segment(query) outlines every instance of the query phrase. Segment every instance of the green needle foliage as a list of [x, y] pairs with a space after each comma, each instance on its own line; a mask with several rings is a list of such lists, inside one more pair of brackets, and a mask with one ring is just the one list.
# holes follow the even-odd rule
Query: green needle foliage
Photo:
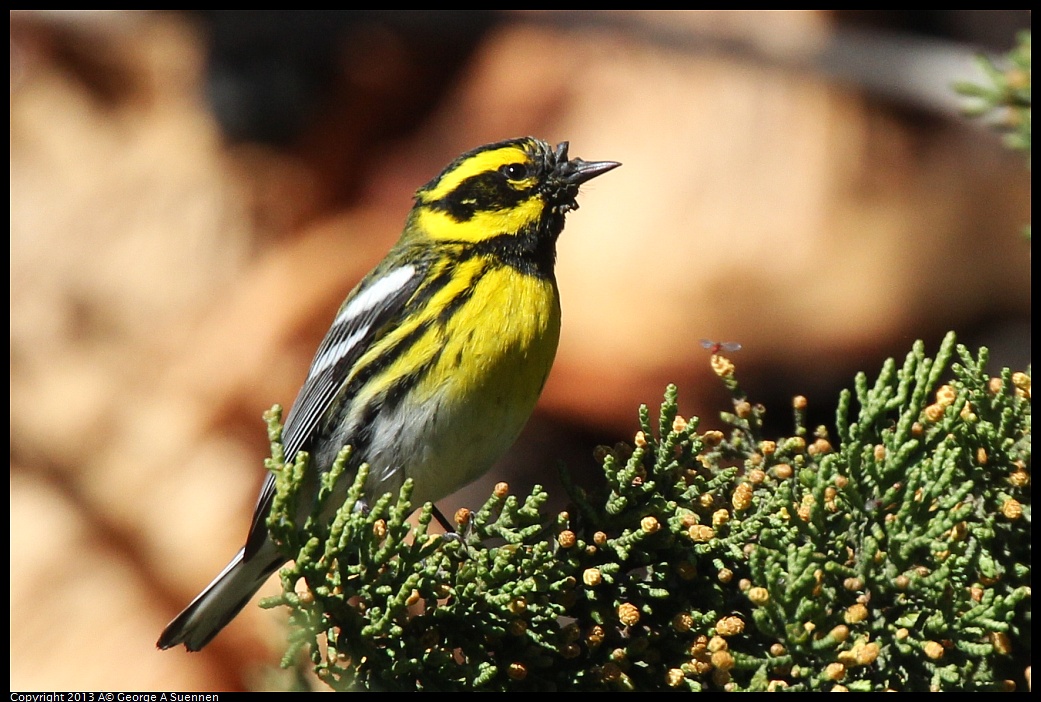
[[804, 398], [796, 398], [794, 435], [769, 440], [762, 436], [763, 407], [751, 404], [740, 389], [730, 360], [714, 354], [712, 367], [734, 394], [734, 411], [723, 415], [730, 431], [698, 432], [698, 422], [677, 415], [676, 387], [669, 387], [657, 417], [642, 407], [634, 444], [598, 449], [605, 484], [593, 495], [565, 482], [574, 506], [557, 515], [542, 514], [547, 495], [540, 487], [521, 500], [501, 484], [479, 512], [457, 512], [458, 535], [433, 535], [429, 504], [410, 525], [409, 485], [361, 509], [362, 470], [344, 496], [342, 473], [348, 450], [328, 475], [312, 515], [300, 527], [294, 506], [307, 456], [286, 464], [281, 452], [277, 411], [268, 416], [279, 495], [267, 526], [295, 562], [281, 571], [284, 594], [262, 604], [289, 607], [293, 626], [286, 666], [306, 652], [318, 676], [334, 689], [431, 690], [991, 690], [1024, 689], [1030, 650], [1030, 379], [1027, 373], [986, 374], [987, 350], [972, 354], [948, 336], [933, 359], [919, 342], [901, 365], [889, 360], [873, 384], [862, 374], [838, 404], [835, 435], [803, 424]]
[[1031, 148], [1031, 33], [1026, 31], [1019, 33], [1017, 45], [1005, 58], [1000, 66], [983, 55], [977, 60], [986, 78], [986, 85], [967, 82], [960, 83], [954, 87], [960, 93], [974, 99], [965, 111], [971, 116], [984, 117], [998, 130], [1003, 132], [1007, 147], [1015, 150], [1026, 151], [1029, 163]]
[[[984, 56], [979, 56], [978, 63], [985, 76], [985, 84], [963, 82], [954, 86], [955, 90], [971, 99], [965, 110], [969, 116], [983, 118], [997, 131], [1001, 133], [1006, 147], [1015, 150], [1025, 152], [1029, 168], [1031, 163], [1031, 132], [1032, 128], [1031, 105], [1032, 80], [1031, 41], [1031, 31], [1023, 31], [1017, 37], [1017, 46], [998, 64]], [[1027, 238], [1031, 238], [1031, 229], [1028, 224], [1024, 232]]]

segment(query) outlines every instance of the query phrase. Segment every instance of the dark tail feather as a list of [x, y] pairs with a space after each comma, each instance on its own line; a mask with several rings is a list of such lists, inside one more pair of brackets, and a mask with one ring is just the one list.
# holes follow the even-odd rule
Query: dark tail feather
[[240, 612], [269, 577], [284, 561], [278, 554], [266, 553], [270, 550], [267, 543], [249, 559], [244, 559], [244, 549], [240, 551], [204, 591], [197, 596], [183, 611], [168, 624], [157, 641], [157, 647], [164, 650], [183, 643], [188, 651], [198, 651], [206, 645]]

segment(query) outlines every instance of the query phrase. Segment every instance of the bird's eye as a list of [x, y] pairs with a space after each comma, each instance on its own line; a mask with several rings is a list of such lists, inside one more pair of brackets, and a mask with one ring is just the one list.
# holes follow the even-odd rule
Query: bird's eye
[[504, 174], [508, 179], [516, 181], [525, 179], [529, 175], [527, 166], [522, 163], [512, 163], [501, 167], [500, 172]]

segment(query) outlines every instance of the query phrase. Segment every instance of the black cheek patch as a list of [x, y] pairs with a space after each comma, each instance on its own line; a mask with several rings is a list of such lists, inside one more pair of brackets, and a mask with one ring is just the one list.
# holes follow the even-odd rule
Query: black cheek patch
[[497, 172], [485, 172], [467, 179], [443, 198], [431, 204], [434, 209], [446, 212], [458, 222], [470, 221], [478, 211], [499, 211], [512, 208], [530, 197], [531, 189], [517, 190], [509, 186], [504, 176]]

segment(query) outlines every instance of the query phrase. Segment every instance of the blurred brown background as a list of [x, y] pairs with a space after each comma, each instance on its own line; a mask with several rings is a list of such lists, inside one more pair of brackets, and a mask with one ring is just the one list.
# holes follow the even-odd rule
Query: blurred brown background
[[960, 117], [950, 80], [976, 77], [970, 58], [980, 48], [1004, 52], [1031, 17], [1024, 11], [844, 13], [804, 12], [573, 13], [11, 13], [11, 686], [14, 690], [270, 689], [288, 684], [275, 670], [284, 639], [283, 616], [251, 606], [199, 655], [153, 649], [159, 631], [242, 545], [267, 449], [261, 413], [275, 402], [290, 403], [341, 298], [396, 240], [414, 192], [460, 152], [486, 142], [527, 134], [570, 143], [573, 156], [623, 162], [624, 167], [587, 186], [560, 242], [558, 273], [565, 316], [560, 351], [539, 411], [500, 471], [441, 504], [446, 511], [482, 503], [496, 480], [507, 479], [518, 493], [537, 480], [556, 490], [555, 464], [592, 474], [591, 446], [632, 438], [639, 403], [657, 404], [667, 382], [679, 384], [683, 409], [711, 424], [727, 403], [699, 339], [739, 341], [738, 372], [753, 398], [766, 403], [781, 432], [789, 427], [788, 397], [800, 392], [825, 414], [857, 370], [876, 372], [883, 359], [954, 328], [969, 345], [991, 345], [998, 363], [1022, 368], [1029, 361], [1030, 257], [1020, 231], [1030, 217], [1029, 172], [992, 134]]

